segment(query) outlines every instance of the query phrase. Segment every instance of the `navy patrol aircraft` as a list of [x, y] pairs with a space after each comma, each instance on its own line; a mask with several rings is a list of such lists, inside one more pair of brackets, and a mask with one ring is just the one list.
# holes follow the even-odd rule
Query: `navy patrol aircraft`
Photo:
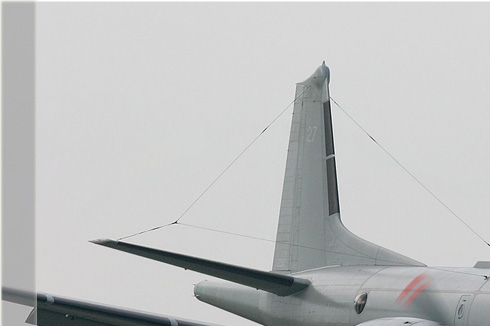
[[[490, 326], [490, 264], [483, 262], [471, 268], [431, 268], [419, 262], [364, 240], [349, 232], [341, 223], [329, 91], [330, 71], [324, 63], [306, 81], [297, 84], [282, 198], [272, 271], [262, 271], [107, 239], [95, 240], [96, 244], [220, 278], [226, 281], [203, 281], [195, 286], [194, 293], [197, 299], [266, 326], [332, 326], [336, 325], [381, 326], [419, 325], [428, 326], [442, 325], [455, 326]], [[43, 326], [56, 325], [120, 325], [211, 326], [205, 323], [185, 321], [175, 317], [156, 315], [94, 304], [40, 293], [36, 294], [4, 288], [2, 299], [26, 305], [38, 303], [26, 322]]]

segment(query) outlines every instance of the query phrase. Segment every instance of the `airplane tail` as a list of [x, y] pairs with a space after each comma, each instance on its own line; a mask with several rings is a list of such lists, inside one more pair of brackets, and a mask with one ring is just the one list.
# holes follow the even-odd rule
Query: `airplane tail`
[[297, 89], [283, 192], [272, 273], [208, 260], [114, 240], [102, 239], [91, 241], [96, 244], [209, 275], [236, 283], [235, 285], [217, 285], [213, 282], [201, 282], [195, 288], [196, 298], [256, 321], [261, 320], [260, 314], [250, 306], [250, 302], [260, 300], [254, 289], [259, 289], [280, 296], [289, 296], [304, 290], [311, 284], [308, 279], [290, 275], [283, 275], [315, 268], [334, 265], [395, 265], [426, 266], [416, 261], [368, 242], [354, 235], [345, 228], [340, 219], [340, 209], [337, 185], [333, 136], [328, 88], [329, 70], [323, 63], [309, 79], [297, 85]]
[[335, 265], [412, 265], [423, 266], [423, 264], [409, 258], [366, 241], [356, 236], [346, 229], [341, 221], [337, 182], [330, 100], [328, 87], [330, 76], [329, 68], [323, 63], [311, 77], [297, 85], [286, 167], [273, 265], [273, 272], [292, 273], [320, 267]]

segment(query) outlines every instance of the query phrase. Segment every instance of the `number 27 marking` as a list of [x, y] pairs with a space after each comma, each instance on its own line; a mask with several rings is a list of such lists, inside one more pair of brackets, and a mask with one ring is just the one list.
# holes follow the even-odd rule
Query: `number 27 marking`
[[311, 126], [307, 128], [307, 134], [306, 141], [309, 142], [314, 142], [315, 137], [317, 132], [317, 126]]

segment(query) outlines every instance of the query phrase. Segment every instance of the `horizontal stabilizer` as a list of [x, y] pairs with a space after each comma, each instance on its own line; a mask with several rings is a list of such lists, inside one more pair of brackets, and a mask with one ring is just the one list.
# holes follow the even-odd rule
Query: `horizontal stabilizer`
[[104, 239], [91, 241], [93, 243], [133, 254], [165, 263], [180, 267], [240, 284], [269, 292], [281, 296], [287, 296], [293, 294], [302, 290], [310, 284], [309, 280], [268, 272], [218, 262], [175, 253], [112, 240]]

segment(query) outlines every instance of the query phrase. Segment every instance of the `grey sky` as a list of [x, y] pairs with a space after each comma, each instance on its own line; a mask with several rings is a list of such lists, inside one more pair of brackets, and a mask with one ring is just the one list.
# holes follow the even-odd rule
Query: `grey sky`
[[[226, 3], [39, 3], [37, 10], [37, 281], [38, 290], [70, 297], [229, 325], [250, 325], [245, 321], [199, 302], [192, 297], [192, 284], [209, 277], [93, 245], [88, 240], [104, 237], [115, 238], [174, 221], [215, 177], [294, 99], [295, 83], [304, 80], [325, 60], [331, 71], [331, 96], [387, 149], [478, 232], [489, 241], [490, 145], [488, 98], [490, 67], [489, 4], [313, 3], [230, 4]], [[404, 173], [334, 105], [333, 112], [342, 217], [346, 226], [359, 236], [432, 266], [471, 266], [478, 260], [490, 260], [490, 250]], [[289, 109], [198, 203], [184, 217], [181, 222], [268, 239], [275, 239], [291, 114]], [[174, 226], [129, 239], [136, 243], [266, 270], [271, 268], [274, 244], [180, 226]]]

